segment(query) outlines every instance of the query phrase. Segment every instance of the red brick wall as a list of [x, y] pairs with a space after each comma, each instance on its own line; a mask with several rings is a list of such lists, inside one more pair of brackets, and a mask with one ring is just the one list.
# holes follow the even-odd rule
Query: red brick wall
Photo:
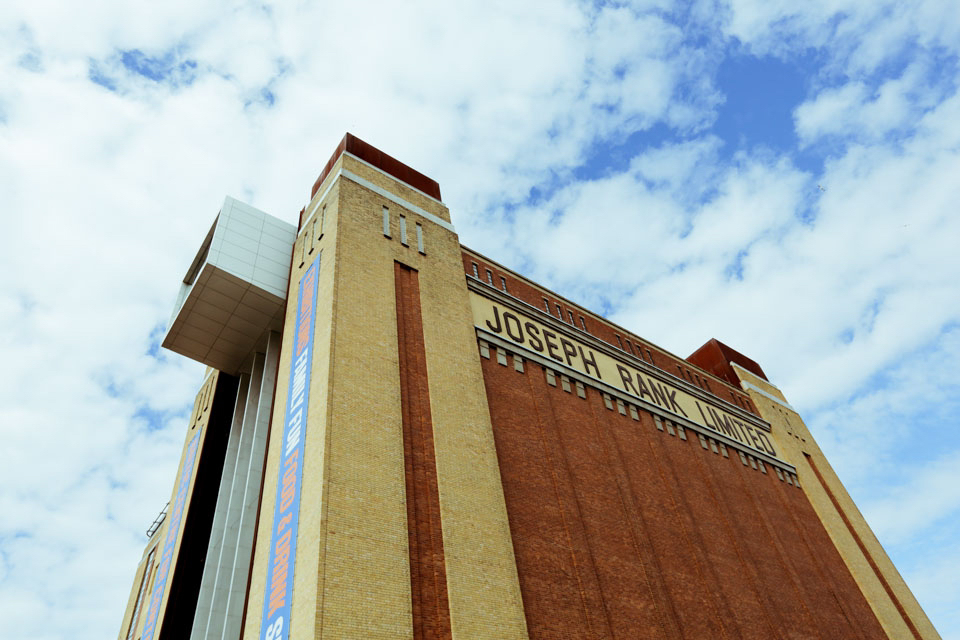
[[452, 637], [447, 591], [432, 420], [428, 387], [418, 275], [417, 271], [395, 262], [395, 276], [398, 330], [398, 346], [408, 523], [408, 532], [414, 636], [415, 640], [437, 640]]
[[566, 393], [557, 374], [557, 386], [548, 385], [543, 367], [526, 360], [523, 373], [515, 372], [512, 355], [503, 367], [491, 346], [491, 358], [481, 359], [526, 615], [531, 638], [861, 638], [884, 638], [884, 633], [802, 491], [779, 479], [770, 465], [766, 474], [742, 463], [737, 451], [729, 449], [729, 459], [702, 447], [696, 433], [687, 429], [687, 440], [657, 429], [652, 415], [641, 410], [639, 422], [606, 407], [600, 393], [588, 386], [585, 399], [578, 398], [575, 385]]

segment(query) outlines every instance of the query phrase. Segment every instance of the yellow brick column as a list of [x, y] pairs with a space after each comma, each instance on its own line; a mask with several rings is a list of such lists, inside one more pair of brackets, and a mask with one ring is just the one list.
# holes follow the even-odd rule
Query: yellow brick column
[[741, 382], [741, 386], [750, 396], [763, 418], [771, 424], [773, 438], [781, 457], [795, 466], [803, 489], [854, 578], [884, 629], [890, 638], [907, 639], [918, 637], [925, 639], [940, 639], [939, 635], [856, 506], [799, 415], [789, 404], [780, 390], [768, 382], [736, 364], [731, 363]]
[[412, 622], [404, 480], [404, 461], [398, 368], [393, 265], [384, 243], [379, 221], [380, 207], [366, 202], [367, 194], [342, 177], [336, 178], [339, 197], [337, 224], [334, 304], [332, 321], [325, 489], [323, 497], [319, 564], [314, 566], [319, 582], [315, 602], [315, 638], [412, 638]]
[[[313, 260], [321, 259], [297, 550], [290, 629], [292, 638], [413, 638], [413, 628], [399, 367], [394, 262], [399, 261], [418, 271], [451, 625], [455, 638], [527, 638], [526, 627], [489, 416], [457, 238], [444, 205], [350, 155], [343, 154], [316, 193], [295, 246], [282, 351], [244, 635], [249, 640], [259, 637], [278, 465], [292, 347], [292, 330], [300, 276]], [[309, 222], [326, 204], [322, 238]], [[405, 217], [409, 242], [401, 243], [400, 214]], [[417, 224], [425, 242], [423, 254], [417, 250]], [[383, 232], [384, 206], [390, 223], [389, 238]]]
[[[328, 542], [338, 536], [359, 561], [348, 566], [328, 554], [326, 575], [341, 582], [326, 584], [322, 629], [348, 632], [362, 627], [367, 634], [383, 632], [383, 637], [410, 637], [410, 584], [397, 349], [394, 262], [399, 261], [418, 271], [442, 524], [451, 625], [455, 638], [526, 638], [525, 621], [490, 422], [456, 233], [434, 221], [450, 222], [447, 207], [358, 160], [345, 155], [342, 167], [353, 177], [341, 177], [341, 234], [338, 241], [338, 293], [332, 403], [353, 425], [338, 451], [336, 419], [331, 443]], [[371, 573], [380, 583], [379, 602], [353, 590], [368, 583]], [[393, 613], [401, 611], [406, 615], [407, 635], [394, 635], [400, 626]], [[417, 250], [417, 224], [424, 238], [424, 254]], [[383, 234], [384, 206], [390, 223], [389, 238]], [[400, 215], [406, 227], [406, 246], [402, 238]], [[338, 531], [349, 531], [356, 537], [346, 540]], [[338, 505], [339, 491], [345, 499]]]
[[319, 579], [326, 539], [324, 522], [327, 486], [330, 405], [329, 396], [333, 326], [335, 302], [336, 243], [339, 215], [339, 190], [337, 185], [325, 184], [308, 207], [311, 217], [300, 231], [294, 246], [273, 412], [269, 437], [255, 547], [242, 638], [253, 640], [260, 636], [276, 493], [296, 321], [296, 304], [301, 276], [315, 261], [320, 261], [317, 284], [316, 312], [307, 422], [304, 438], [303, 468], [296, 561], [293, 567], [293, 596], [289, 638], [314, 638], [314, 626], [322, 590]]

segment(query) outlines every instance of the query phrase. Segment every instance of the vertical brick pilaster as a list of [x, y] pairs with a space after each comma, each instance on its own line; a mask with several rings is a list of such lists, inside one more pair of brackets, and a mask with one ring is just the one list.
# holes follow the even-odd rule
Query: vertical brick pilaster
[[452, 638], [443, 546], [436, 464], [420, 303], [418, 272], [397, 262], [395, 266], [398, 336], [398, 346], [409, 544], [410, 570], [414, 634], [415, 640], [427, 640]]

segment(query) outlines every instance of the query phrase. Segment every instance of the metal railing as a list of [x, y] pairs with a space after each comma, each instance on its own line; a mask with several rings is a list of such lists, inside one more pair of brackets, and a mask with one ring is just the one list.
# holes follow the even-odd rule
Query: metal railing
[[169, 506], [169, 502], [167, 502], [161, 511], [146, 531], [147, 538], [151, 538], [156, 532], [165, 520]]

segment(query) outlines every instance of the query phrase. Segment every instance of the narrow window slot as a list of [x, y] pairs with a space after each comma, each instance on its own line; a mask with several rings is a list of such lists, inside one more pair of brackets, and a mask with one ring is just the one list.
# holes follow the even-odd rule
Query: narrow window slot
[[424, 244], [423, 229], [421, 223], [416, 223], [416, 228], [417, 246], [418, 252], [425, 255]]
[[401, 214], [399, 218], [400, 234], [400, 238], [401, 242], [404, 246], [408, 246], [407, 236], [406, 221], [405, 216]]
[[382, 207], [383, 225], [383, 235], [388, 238], [391, 238], [390, 226], [389, 209], [386, 205]]

